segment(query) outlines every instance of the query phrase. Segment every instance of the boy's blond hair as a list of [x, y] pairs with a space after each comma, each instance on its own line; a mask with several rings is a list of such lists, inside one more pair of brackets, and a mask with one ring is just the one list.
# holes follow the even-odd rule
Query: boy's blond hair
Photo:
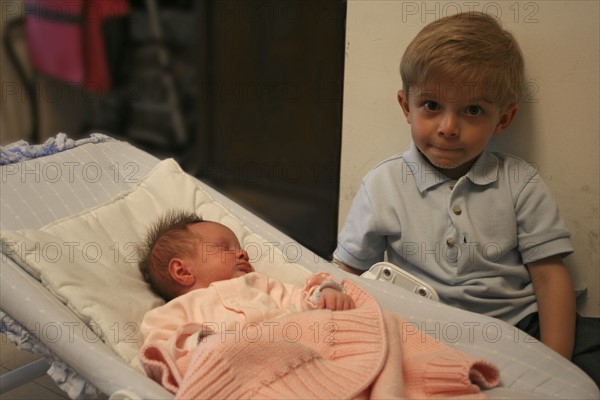
[[403, 89], [407, 96], [415, 90], [419, 90], [420, 86], [430, 83], [448, 83], [472, 85], [480, 87], [486, 100], [497, 104], [502, 108], [519, 101], [524, 85], [524, 61], [518, 44], [511, 33], [503, 29], [495, 18], [487, 14], [479, 12], [468, 12], [445, 17], [431, 23], [424, 27], [411, 42], [403, 56], [400, 66], [400, 71], [403, 82]]

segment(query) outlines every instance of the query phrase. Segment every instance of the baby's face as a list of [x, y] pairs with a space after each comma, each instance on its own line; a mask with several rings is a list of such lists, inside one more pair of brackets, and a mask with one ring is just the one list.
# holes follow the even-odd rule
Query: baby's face
[[194, 257], [188, 260], [190, 264], [192, 272], [196, 279], [195, 288], [200, 288], [207, 287], [213, 282], [235, 278], [254, 271], [254, 267], [250, 264], [248, 254], [241, 246], [235, 234], [228, 228], [222, 224], [206, 221], [193, 224], [188, 227], [198, 241], [196, 245], [195, 253]]

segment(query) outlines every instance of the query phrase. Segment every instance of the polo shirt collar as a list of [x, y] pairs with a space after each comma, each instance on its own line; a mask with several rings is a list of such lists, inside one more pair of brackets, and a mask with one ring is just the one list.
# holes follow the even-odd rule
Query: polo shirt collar
[[[409, 148], [403, 155], [404, 160], [410, 173], [414, 176], [417, 187], [421, 194], [431, 188], [452, 180], [440, 172], [431, 165], [419, 151], [412, 141]], [[466, 178], [475, 184], [480, 185], [486, 185], [496, 181], [498, 177], [499, 165], [499, 160], [497, 156], [490, 152], [484, 151], [466, 175]]]
[[498, 180], [500, 164], [498, 156], [491, 152], [485, 150], [479, 157], [466, 175], [472, 182], [478, 185], [487, 185], [497, 181]]

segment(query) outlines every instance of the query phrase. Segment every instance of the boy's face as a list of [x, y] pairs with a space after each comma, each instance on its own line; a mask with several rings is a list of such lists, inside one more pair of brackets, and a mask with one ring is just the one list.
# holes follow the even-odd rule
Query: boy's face
[[214, 282], [239, 277], [254, 271], [247, 253], [241, 246], [236, 236], [229, 228], [217, 223], [206, 221], [189, 225], [188, 227], [197, 240], [193, 256], [185, 256], [181, 258], [187, 269], [194, 279], [190, 289], [205, 288]]
[[431, 83], [409, 88], [409, 95], [400, 90], [398, 100], [411, 127], [412, 139], [416, 146], [432, 165], [449, 177], [456, 179], [465, 174], [484, 150], [493, 136], [497, 135], [510, 125], [517, 111], [517, 105], [515, 104], [501, 110], [497, 104], [485, 100], [485, 89], [479, 86], [448, 83]]

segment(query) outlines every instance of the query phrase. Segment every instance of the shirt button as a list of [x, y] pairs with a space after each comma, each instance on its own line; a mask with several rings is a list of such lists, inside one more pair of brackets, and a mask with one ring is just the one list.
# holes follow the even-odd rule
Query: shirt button
[[452, 238], [447, 238], [446, 243], [449, 247], [453, 247], [455, 244], [455, 240]]
[[461, 215], [462, 211], [462, 209], [458, 206], [454, 206], [452, 210], [455, 215]]

